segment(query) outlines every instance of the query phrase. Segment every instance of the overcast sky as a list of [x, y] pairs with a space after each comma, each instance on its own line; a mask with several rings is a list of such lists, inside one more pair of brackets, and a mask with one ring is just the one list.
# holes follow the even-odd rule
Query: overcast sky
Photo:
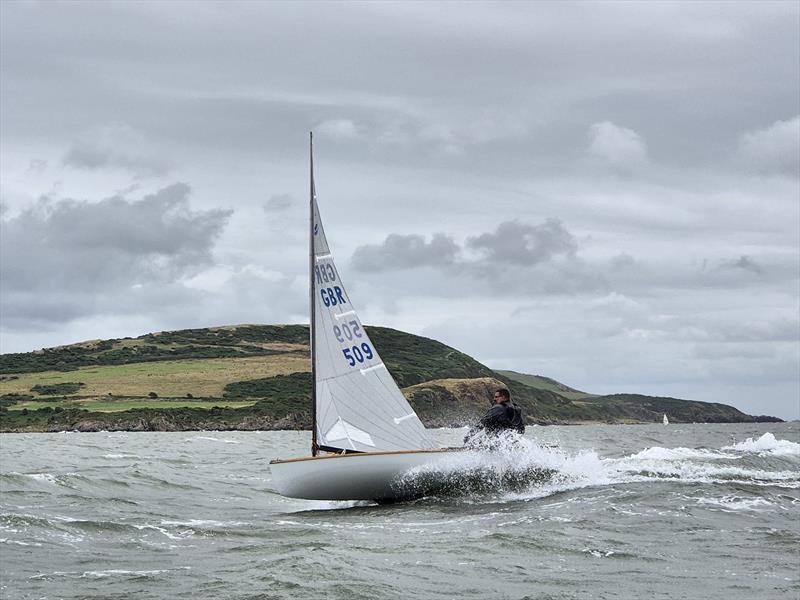
[[545, 375], [593, 393], [633, 392], [729, 403], [748, 413], [800, 418], [800, 2], [499, 3], [53, 2], [0, 2], [1, 352], [18, 352], [97, 338], [136, 336], [153, 331], [232, 324], [307, 322], [307, 131], [314, 129], [318, 196], [329, 242], [362, 321], [434, 337], [494, 367]]

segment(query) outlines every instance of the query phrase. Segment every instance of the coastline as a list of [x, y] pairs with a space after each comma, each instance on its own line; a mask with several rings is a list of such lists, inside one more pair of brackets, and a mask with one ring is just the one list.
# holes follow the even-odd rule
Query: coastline
[[[251, 416], [236, 422], [208, 420], [196, 423], [179, 422], [163, 418], [139, 418], [133, 422], [117, 423], [88, 418], [68, 424], [44, 423], [31, 424], [18, 427], [0, 427], [0, 434], [49, 433], [150, 432], [230, 431], [310, 431], [308, 420], [296, 415], [289, 415], [279, 419]], [[528, 429], [534, 427], [606, 425], [652, 425], [661, 423], [656, 421], [627, 420], [574, 420], [532, 421], [527, 424]], [[424, 423], [427, 429], [467, 427], [473, 423], [457, 421], [446, 423]], [[690, 424], [785, 422], [776, 418], [758, 420], [693, 422]], [[682, 425], [691, 423], [673, 421], [670, 425]]]

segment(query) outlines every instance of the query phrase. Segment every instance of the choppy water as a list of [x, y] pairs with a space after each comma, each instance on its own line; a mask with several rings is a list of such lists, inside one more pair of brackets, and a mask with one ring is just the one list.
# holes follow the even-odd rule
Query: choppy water
[[[384, 506], [285, 499], [272, 492], [268, 460], [307, 453], [308, 432], [240, 432], [41, 434], [0, 436], [0, 592], [2, 599], [52, 598], [324, 598], [348, 600], [382, 598], [693, 598], [800, 598], [800, 423], [752, 425], [597, 426], [528, 428], [532, 444], [513, 460], [540, 464], [556, 472], [552, 478], [521, 491], [459, 498], [431, 498], [405, 504]], [[457, 444], [464, 430], [438, 430], [442, 444]], [[487, 455], [484, 468], [504, 468], [502, 459]]]

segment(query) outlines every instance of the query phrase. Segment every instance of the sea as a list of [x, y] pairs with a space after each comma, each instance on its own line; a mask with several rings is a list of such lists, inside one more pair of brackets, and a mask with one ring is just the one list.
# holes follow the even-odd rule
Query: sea
[[[0, 434], [0, 599], [400, 599], [612, 599], [621, 598], [751, 599], [800, 598], [800, 422], [759, 424], [602, 425], [529, 427], [524, 442], [505, 454], [487, 450], [480, 458], [484, 472], [539, 465], [550, 474], [513, 489], [488, 489], [394, 504], [310, 501], [280, 497], [274, 490], [269, 465], [270, 458], [308, 455], [308, 431]], [[441, 445], [459, 445], [465, 429], [434, 430]]]

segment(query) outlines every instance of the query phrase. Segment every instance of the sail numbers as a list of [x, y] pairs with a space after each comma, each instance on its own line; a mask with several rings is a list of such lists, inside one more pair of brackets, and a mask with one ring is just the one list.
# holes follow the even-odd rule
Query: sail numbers
[[357, 362], [362, 363], [366, 360], [370, 360], [375, 356], [368, 343], [363, 343], [359, 346], [354, 346], [342, 349], [343, 355], [347, 359], [350, 366], [355, 366]]
[[340, 343], [344, 343], [345, 339], [352, 341], [354, 337], [360, 338], [364, 336], [361, 332], [361, 327], [356, 320], [352, 320], [340, 326], [334, 324], [333, 330], [335, 336]]
[[[353, 367], [358, 363], [363, 363], [367, 360], [371, 360], [375, 355], [372, 349], [368, 343], [364, 342], [359, 345], [358, 344], [348, 347], [342, 349], [343, 355], [348, 362], [349, 366]], [[351, 320], [346, 323], [333, 326], [333, 332], [337, 340], [341, 343], [352, 342], [354, 339], [363, 337], [361, 326], [357, 320]]]

